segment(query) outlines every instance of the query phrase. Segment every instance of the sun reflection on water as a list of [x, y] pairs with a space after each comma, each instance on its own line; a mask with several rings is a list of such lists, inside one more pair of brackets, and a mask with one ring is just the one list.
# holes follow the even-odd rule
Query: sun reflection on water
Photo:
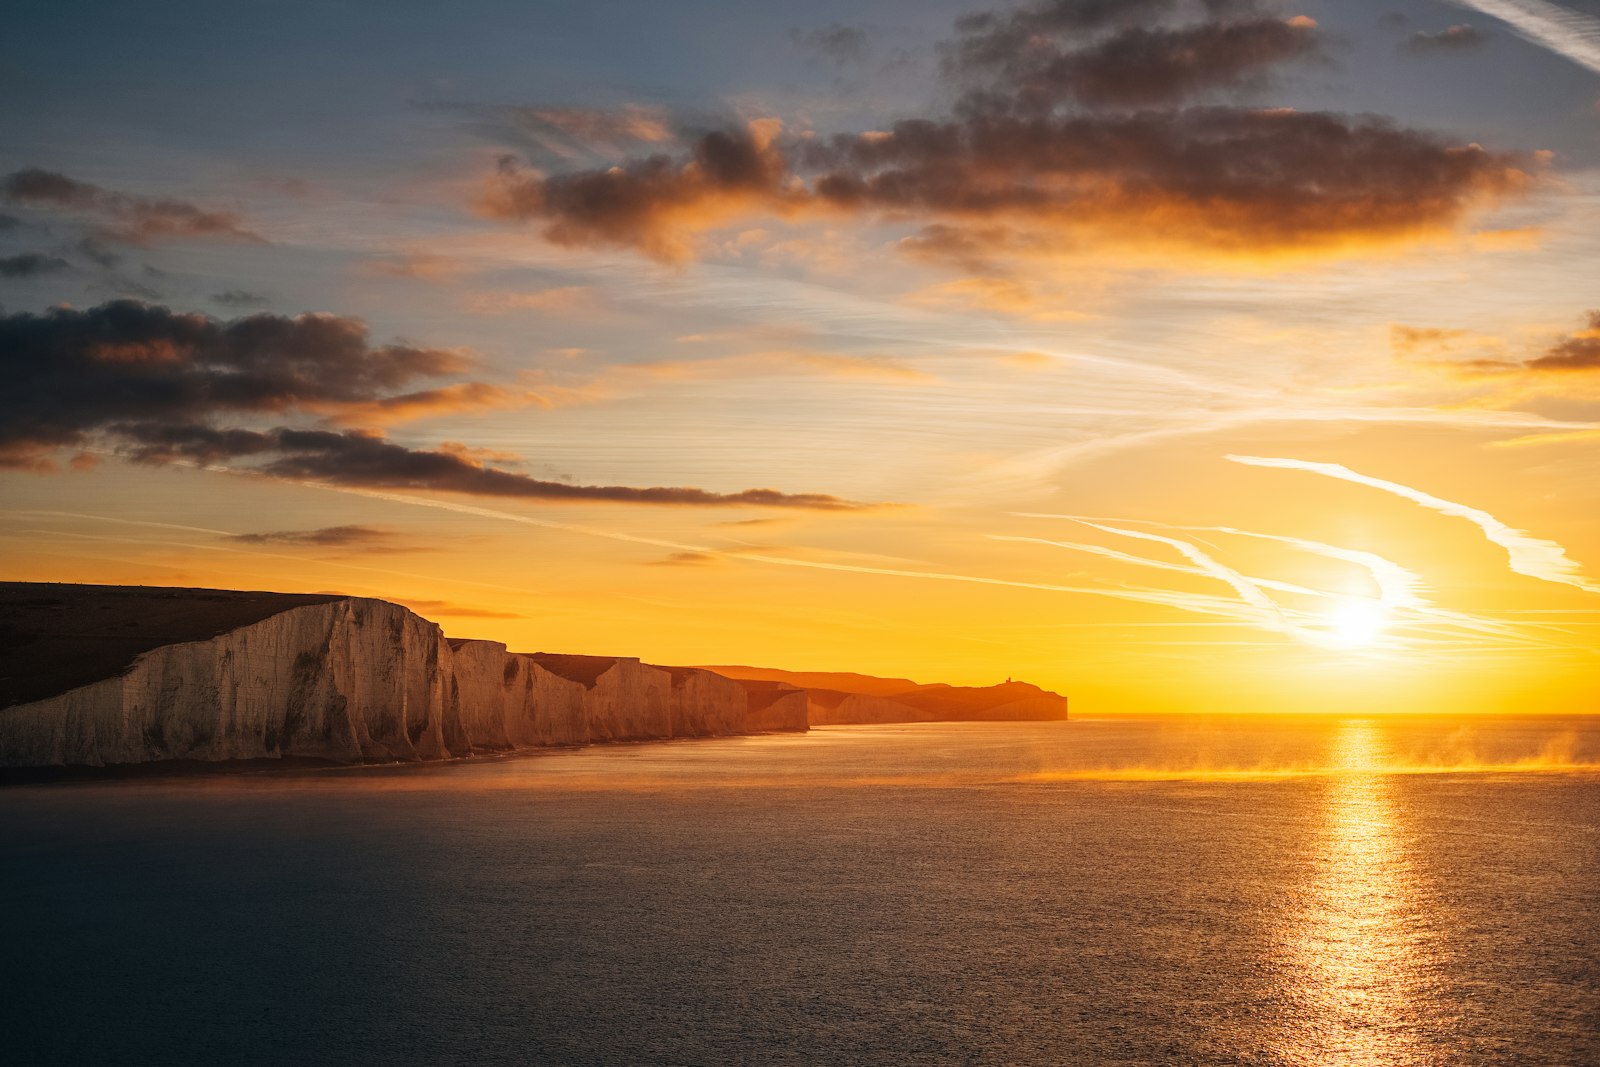
[[1380, 731], [1371, 722], [1351, 721], [1339, 727], [1330, 761], [1340, 772], [1328, 778], [1324, 824], [1314, 848], [1305, 894], [1288, 919], [1286, 980], [1293, 1013], [1285, 1022], [1283, 1054], [1290, 1062], [1320, 1064], [1405, 1064], [1433, 1062], [1428, 1048], [1420, 1046], [1433, 940], [1422, 898], [1425, 894], [1412, 863], [1391, 780], [1381, 769], [1390, 761]]

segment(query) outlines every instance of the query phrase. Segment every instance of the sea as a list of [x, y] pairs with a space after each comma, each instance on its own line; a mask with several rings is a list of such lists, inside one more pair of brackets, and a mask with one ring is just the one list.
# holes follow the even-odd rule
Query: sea
[[1600, 1064], [1600, 720], [1195, 716], [1026, 723], [831, 727], [793, 735], [606, 746], [422, 766], [145, 776], [0, 787], [0, 1062], [17, 1065], [541, 1065]]

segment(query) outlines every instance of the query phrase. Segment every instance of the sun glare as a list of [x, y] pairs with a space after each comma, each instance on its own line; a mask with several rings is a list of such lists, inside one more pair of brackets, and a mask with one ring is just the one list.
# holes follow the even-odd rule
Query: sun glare
[[1346, 648], [1364, 648], [1372, 646], [1382, 635], [1388, 620], [1388, 613], [1384, 605], [1373, 599], [1345, 599], [1330, 613], [1327, 622], [1329, 633], [1336, 646]]

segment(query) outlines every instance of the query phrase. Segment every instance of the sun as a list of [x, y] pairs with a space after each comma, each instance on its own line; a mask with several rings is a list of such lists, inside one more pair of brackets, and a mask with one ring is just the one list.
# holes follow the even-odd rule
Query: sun
[[1382, 635], [1389, 621], [1387, 608], [1379, 601], [1361, 598], [1345, 598], [1327, 616], [1328, 632], [1334, 644], [1339, 647], [1352, 649], [1371, 647]]

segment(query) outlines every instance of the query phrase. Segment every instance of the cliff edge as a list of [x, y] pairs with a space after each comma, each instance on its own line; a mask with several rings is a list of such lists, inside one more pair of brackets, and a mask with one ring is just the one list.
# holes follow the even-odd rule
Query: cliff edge
[[[339, 762], [431, 760], [554, 745], [805, 730], [813, 723], [915, 721], [944, 717], [977, 717], [952, 687], [917, 687], [910, 699], [842, 694], [839, 700], [777, 678], [738, 678], [710, 668], [653, 666], [630, 657], [513, 652], [498, 642], [448, 639], [437, 625], [392, 602], [357, 597], [143, 587], [0, 583], [0, 767], [97, 766], [183, 760], [209, 762], [297, 757]], [[1013, 701], [985, 707], [1051, 711], [1049, 700], [1033, 709], [1041, 691], [1026, 685]]]

